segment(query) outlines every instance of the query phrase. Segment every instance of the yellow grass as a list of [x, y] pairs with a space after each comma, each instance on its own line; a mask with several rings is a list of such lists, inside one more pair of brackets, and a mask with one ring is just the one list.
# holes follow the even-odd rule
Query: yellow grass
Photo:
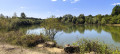
[[107, 24], [105, 25], [112, 26], [120, 26], [120, 24]]

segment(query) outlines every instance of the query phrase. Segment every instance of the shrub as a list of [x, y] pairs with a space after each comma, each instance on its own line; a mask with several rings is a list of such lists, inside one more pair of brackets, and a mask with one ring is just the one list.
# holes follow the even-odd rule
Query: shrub
[[84, 53], [93, 51], [99, 54], [111, 54], [115, 51], [109, 48], [111, 47], [107, 47], [109, 46], [105, 44], [97, 41], [92, 41], [84, 39], [83, 39], [79, 41], [78, 40], [75, 44], [74, 42], [73, 45], [78, 46], [79, 46], [80, 50], [80, 53]]
[[46, 41], [42, 38], [44, 37], [40, 35], [41, 36], [33, 35], [23, 35], [25, 36], [21, 36], [20, 40], [16, 43], [19, 45], [20, 45], [28, 47], [33, 47], [40, 43], [42, 43]]
[[33, 47], [40, 43], [44, 43], [45, 41], [49, 41], [49, 39], [45, 37], [45, 36], [41, 34], [42, 35], [26, 35], [19, 31], [20, 32], [16, 31], [17, 32], [13, 31], [10, 31], [12, 32], [4, 33], [0, 33], [0, 41], [2, 42], [11, 43], [9, 44], [14, 44], [26, 47]]

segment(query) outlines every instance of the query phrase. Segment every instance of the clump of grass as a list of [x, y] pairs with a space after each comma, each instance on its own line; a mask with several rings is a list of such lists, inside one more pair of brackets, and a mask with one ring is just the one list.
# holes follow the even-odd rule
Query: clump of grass
[[85, 39], [82, 39], [80, 40], [75, 43], [73, 43], [73, 45], [78, 46], [79, 46], [80, 50], [79, 54], [80, 53], [83, 54], [87, 52], [92, 52], [93, 51], [99, 54], [109, 54], [116, 53], [120, 53], [120, 51], [116, 50], [118, 51], [112, 49], [106, 44], [102, 43], [98, 41], [93, 41]]

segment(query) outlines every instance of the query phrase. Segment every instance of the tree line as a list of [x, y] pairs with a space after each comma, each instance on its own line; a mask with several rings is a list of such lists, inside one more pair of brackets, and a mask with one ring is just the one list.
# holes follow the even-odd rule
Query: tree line
[[113, 9], [111, 15], [105, 14], [107, 15], [103, 15], [99, 14], [95, 16], [90, 15], [86, 16], [83, 14], [78, 15], [80, 16], [72, 16], [71, 14], [67, 14], [62, 17], [58, 17], [59, 21], [63, 23], [67, 23], [78, 24], [120, 24], [120, 5], [116, 5]]
[[[56, 19], [60, 22], [66, 24], [70, 23], [73, 24], [120, 24], [120, 5], [116, 5], [113, 9], [111, 15], [105, 14], [107, 15], [103, 15], [99, 14], [95, 16], [90, 15], [86, 16], [83, 14], [78, 15], [80, 16], [74, 16], [70, 14], [67, 14], [61, 17], [59, 17], [55, 18], [56, 17], [52, 16], [51, 19], [54, 18]], [[2, 14], [0, 14], [0, 19], [2, 19], [7, 18], [5, 19], [9, 18], [13, 18], [12, 19], [16, 18], [23, 19], [32, 19], [36, 20], [34, 19], [38, 20], [38, 18], [28, 17], [27, 18], [24, 12], [22, 13], [21, 14], [19, 18], [15, 12], [12, 17], [5, 16]], [[40, 17], [39, 20], [41, 20]]]
[[19, 18], [15, 12], [12, 17], [5, 16], [2, 14], [0, 14], [0, 29], [5, 29], [9, 30], [14, 29], [19, 29], [20, 26], [26, 26], [30, 25], [41, 24], [43, 20], [42, 20], [38, 18], [28, 17], [26, 17], [25, 13], [21, 13], [21, 16]]

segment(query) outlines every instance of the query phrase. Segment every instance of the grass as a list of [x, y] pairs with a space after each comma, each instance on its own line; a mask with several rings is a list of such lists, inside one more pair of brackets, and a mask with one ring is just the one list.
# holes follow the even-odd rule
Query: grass
[[11, 31], [7, 33], [6, 32], [4, 33], [0, 33], [0, 42], [4, 42], [16, 45], [18, 45], [26, 47], [33, 47], [40, 43], [44, 43], [46, 41], [50, 41], [50, 39], [41, 34], [42, 35], [27, 35], [23, 33], [20, 31]]
[[95, 52], [99, 54], [119, 54], [120, 52], [120, 51], [116, 49], [116, 50], [111, 49], [107, 44], [102, 43], [98, 41], [93, 41], [85, 39], [82, 39], [80, 40], [75, 43], [72, 44], [75, 46], [79, 46], [80, 50], [80, 52], [78, 53], [82, 54], [94, 51]]

